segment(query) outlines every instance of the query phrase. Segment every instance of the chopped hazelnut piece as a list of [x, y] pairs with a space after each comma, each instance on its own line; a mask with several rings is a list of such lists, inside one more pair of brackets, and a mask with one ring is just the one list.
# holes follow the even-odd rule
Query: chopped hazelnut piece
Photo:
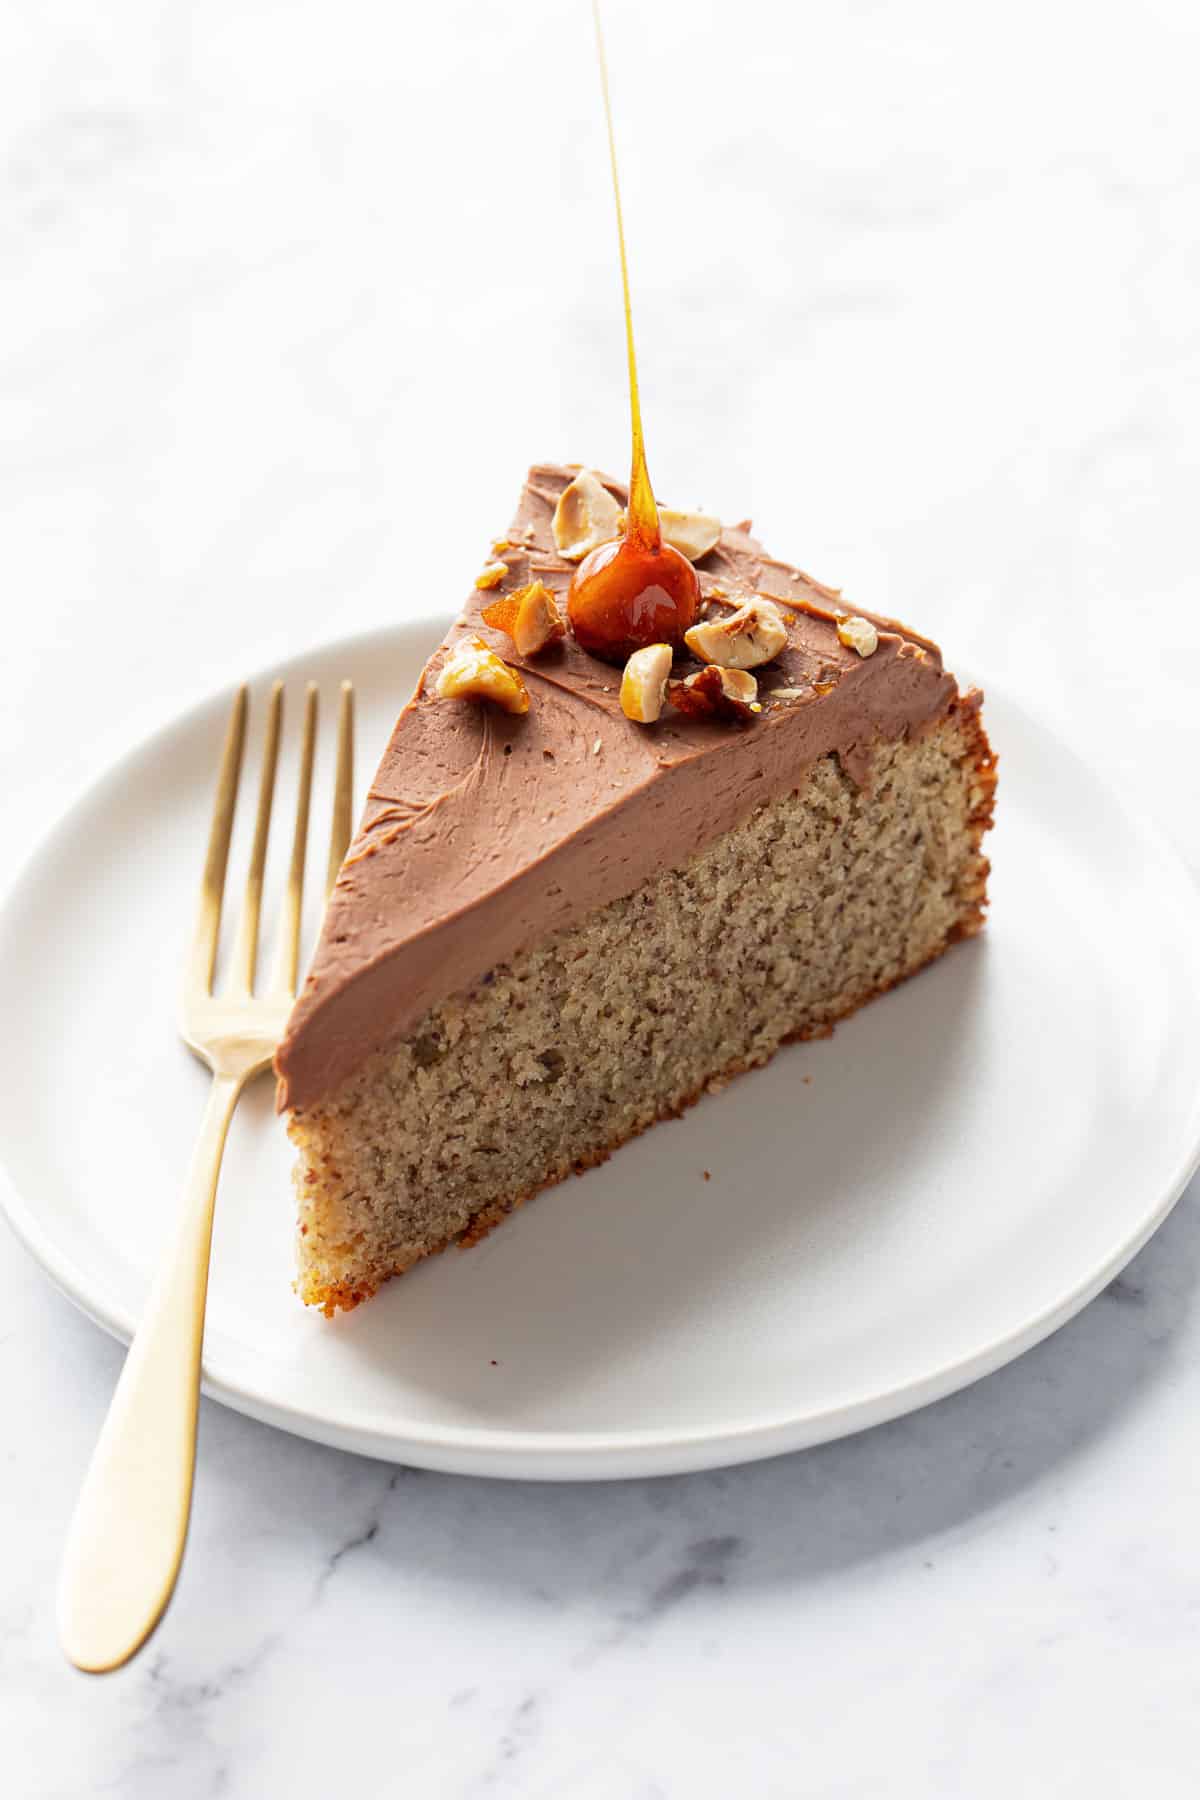
[[839, 620], [837, 627], [837, 634], [841, 643], [857, 651], [860, 657], [866, 658], [875, 652], [879, 642], [877, 628], [869, 621], [859, 616], [848, 616]]
[[728, 669], [746, 670], [757, 667], [773, 658], [786, 646], [788, 639], [787, 628], [777, 607], [765, 600], [754, 598], [745, 601], [727, 616], [699, 623], [685, 633], [685, 642], [692, 651], [706, 662]]
[[571, 561], [578, 561], [601, 544], [616, 538], [620, 531], [621, 508], [593, 471], [581, 469], [560, 495], [553, 517], [553, 535], [560, 555]]
[[699, 560], [715, 547], [720, 538], [721, 523], [716, 517], [697, 511], [683, 511], [660, 507], [658, 511], [660, 529], [663, 539], [693, 562]]
[[442, 699], [467, 699], [487, 701], [510, 713], [523, 714], [529, 710], [530, 700], [528, 692], [518, 672], [499, 657], [478, 638], [468, 638], [455, 645], [443, 665], [436, 683], [436, 693]]
[[526, 590], [518, 589], [493, 601], [481, 609], [481, 618], [484, 623], [494, 630], [502, 631], [512, 638], [521, 597]]
[[502, 630], [512, 638], [516, 650], [521, 656], [532, 657], [550, 644], [565, 637], [566, 627], [552, 592], [538, 579], [482, 609], [482, 620], [494, 629]]
[[489, 589], [498, 586], [509, 572], [508, 565], [502, 561], [495, 561], [485, 566], [481, 573], [476, 577], [475, 586], [480, 589]]
[[672, 648], [665, 644], [652, 644], [636, 651], [630, 656], [625, 666], [620, 689], [620, 703], [625, 716], [635, 722], [647, 724], [657, 721], [662, 714], [672, 662]]
[[553, 594], [541, 581], [537, 580], [517, 592], [519, 604], [512, 634], [516, 650], [523, 656], [533, 656], [552, 643], [563, 639], [566, 634], [566, 625], [560, 613]]
[[742, 670], [722, 668], [714, 664], [668, 686], [668, 696], [673, 706], [688, 716], [699, 717], [732, 717], [744, 723], [750, 721], [757, 710], [757, 683], [752, 675]]

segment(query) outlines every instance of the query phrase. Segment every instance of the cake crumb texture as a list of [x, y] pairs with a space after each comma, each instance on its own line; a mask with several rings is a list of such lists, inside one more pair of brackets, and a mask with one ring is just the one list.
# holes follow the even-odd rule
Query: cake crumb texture
[[288, 1129], [297, 1149], [299, 1294], [328, 1313], [355, 1306], [389, 1278], [454, 1242], [469, 1246], [538, 1190], [595, 1164], [657, 1120], [671, 1117], [735, 1074], [766, 1062], [786, 1040], [827, 1035], [834, 1023], [982, 926], [988, 866], [979, 846], [991, 819], [996, 767], [971, 694], [927, 732], [874, 750], [870, 781], [858, 788], [831, 754], [798, 773], [796, 789], [763, 806], [685, 863], [494, 968], [467, 991], [432, 1008], [410, 1035], [377, 1052], [321, 1102], [291, 1115]]

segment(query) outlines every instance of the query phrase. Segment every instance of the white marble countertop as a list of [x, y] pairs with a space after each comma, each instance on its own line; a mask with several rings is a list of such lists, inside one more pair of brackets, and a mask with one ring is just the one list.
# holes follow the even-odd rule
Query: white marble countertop
[[[1195, 1187], [1106, 1296], [1022, 1361], [957, 1397], [862, 1437], [768, 1464], [687, 1478], [586, 1487], [491, 1484], [395, 1469], [324, 1450], [205, 1404], [192, 1542], [176, 1603], [146, 1655], [114, 1678], [88, 1683], [59, 1660], [51, 1605], [62, 1532], [121, 1357], [1, 1231], [0, 1788], [15, 1800], [257, 1800], [287, 1793], [672, 1800], [702, 1796], [1181, 1796], [1194, 1793], [1200, 1670], [1200, 1194]], [[123, 9], [21, 8], [0, 61], [4, 330], [0, 337], [0, 511], [5, 519], [0, 881], [14, 872], [28, 836], [123, 745], [192, 697], [304, 642], [457, 600], [437, 583], [432, 542], [502, 524], [526, 461], [558, 454], [620, 467], [626, 454], [620, 330], [596, 84], [583, 3], [421, 8], [141, 0]], [[1200, 474], [1200, 132], [1194, 94], [1200, 26], [1187, 0], [1129, 10], [1017, 0], [1000, 14], [940, 1], [814, 9], [612, 0], [610, 28], [654, 475], [664, 495], [754, 517], [768, 541], [874, 606], [914, 619], [983, 679], [1017, 689], [1099, 757], [1200, 869], [1200, 626], [1194, 537]]]

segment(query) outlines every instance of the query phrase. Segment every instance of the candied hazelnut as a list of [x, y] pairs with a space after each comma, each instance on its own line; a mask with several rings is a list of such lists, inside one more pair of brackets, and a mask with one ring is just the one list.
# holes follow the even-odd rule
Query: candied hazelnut
[[632, 535], [594, 549], [574, 573], [568, 594], [568, 612], [576, 639], [584, 650], [604, 659], [623, 664], [634, 651], [658, 643], [677, 646], [696, 617], [699, 604], [699, 582], [687, 558], [664, 542], [648, 547]]

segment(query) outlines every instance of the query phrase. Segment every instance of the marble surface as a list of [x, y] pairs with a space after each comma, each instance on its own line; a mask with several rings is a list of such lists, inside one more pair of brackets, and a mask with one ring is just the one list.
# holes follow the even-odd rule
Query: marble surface
[[[493, 1484], [392, 1469], [302, 1443], [205, 1404], [192, 1542], [175, 1606], [144, 1657], [114, 1678], [90, 1683], [60, 1663], [51, 1606], [62, 1533], [121, 1353], [72, 1309], [0, 1230], [0, 1746], [12, 1800], [244, 1800], [324, 1793], [658, 1800], [715, 1795], [969, 1797], [1191, 1795], [1200, 1682], [1200, 1193], [1196, 1187], [1104, 1297], [1034, 1353], [970, 1391], [863, 1437], [759, 1466], [679, 1479], [575, 1488]], [[10, 8], [0, 66], [4, 328], [0, 336], [0, 512], [5, 520], [0, 880], [38, 824], [124, 745], [191, 698], [294, 645], [454, 600], [481, 541], [505, 520], [524, 463], [548, 455], [622, 465], [626, 422], [612, 237], [588, 20], [582, 5], [396, 7], [132, 0], [120, 9]], [[933, 0], [820, 9], [610, 0], [610, 29], [654, 475], [664, 497], [754, 517], [767, 540], [869, 604], [913, 618], [983, 679], [1022, 690], [1200, 862], [1195, 496], [1200, 486], [1200, 131], [1193, 97], [1200, 22], [1185, 0], [1122, 9], [1016, 1], [1001, 12]], [[455, 532], [464, 567], [446, 587], [432, 546]]]

